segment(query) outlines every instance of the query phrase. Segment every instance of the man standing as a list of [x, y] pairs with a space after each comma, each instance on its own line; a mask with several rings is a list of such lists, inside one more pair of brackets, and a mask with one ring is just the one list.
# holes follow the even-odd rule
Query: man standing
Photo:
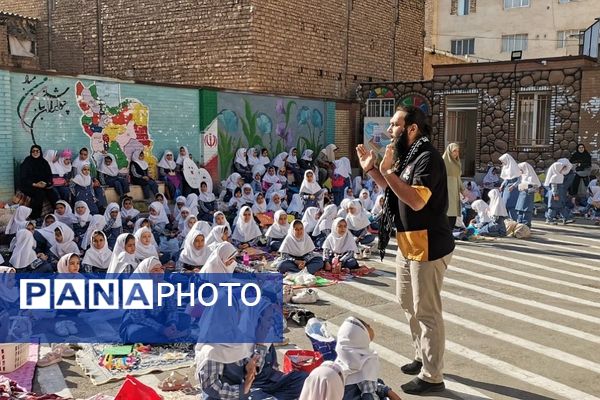
[[[402, 366], [401, 370], [406, 374], [419, 376], [402, 386], [403, 391], [410, 394], [420, 394], [445, 390], [442, 370], [445, 345], [445, 334], [442, 313], [441, 292], [444, 273], [451, 259], [454, 248], [454, 241], [446, 215], [448, 204], [447, 176], [443, 159], [428, 139], [431, 129], [423, 112], [415, 107], [399, 108], [390, 121], [389, 131], [393, 142], [387, 146], [383, 159], [377, 169], [375, 152], [367, 150], [362, 144], [356, 148], [362, 169], [372, 177], [379, 186], [386, 189], [385, 213], [391, 216], [395, 226], [399, 250], [397, 272], [397, 296], [409, 322], [415, 349], [415, 357], [412, 363]], [[390, 233], [388, 227], [382, 225], [381, 238]]]

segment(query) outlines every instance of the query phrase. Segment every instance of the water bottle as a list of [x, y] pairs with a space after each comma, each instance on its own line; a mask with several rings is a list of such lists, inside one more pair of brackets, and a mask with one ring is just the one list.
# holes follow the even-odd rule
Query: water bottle
[[243, 265], [247, 267], [250, 263], [250, 258], [248, 253], [246, 252], [244, 252], [243, 255]]

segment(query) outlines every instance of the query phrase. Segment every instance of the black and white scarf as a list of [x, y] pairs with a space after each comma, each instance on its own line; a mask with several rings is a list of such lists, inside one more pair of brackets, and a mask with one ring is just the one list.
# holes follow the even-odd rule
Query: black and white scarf
[[[378, 248], [382, 262], [385, 256], [387, 247], [392, 233], [396, 228], [395, 218], [398, 217], [398, 206], [397, 204], [398, 198], [389, 186], [385, 190], [383, 210], [382, 216], [380, 221], [380, 225], [378, 237]], [[399, 174], [420, 154], [423, 145], [430, 142], [427, 136], [422, 136], [413, 143], [405, 155], [401, 155], [394, 165], [394, 173]]]

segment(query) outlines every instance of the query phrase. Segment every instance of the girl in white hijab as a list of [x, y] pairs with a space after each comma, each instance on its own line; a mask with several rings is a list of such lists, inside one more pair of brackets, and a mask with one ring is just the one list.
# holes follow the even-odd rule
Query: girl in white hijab
[[11, 235], [16, 234], [18, 230], [24, 228], [27, 222], [27, 218], [31, 215], [32, 209], [25, 206], [22, 205], [18, 206], [5, 229], [5, 235]]
[[498, 189], [493, 189], [488, 193], [490, 200], [488, 212], [491, 219], [489, 223], [478, 228], [479, 230], [478, 234], [482, 236], [498, 236], [502, 237], [506, 236], [506, 228], [504, 222], [508, 215], [508, 213]]
[[280, 210], [274, 213], [274, 223], [270, 226], [265, 235], [268, 240], [268, 244], [270, 251], [274, 252], [279, 251], [279, 249], [290, 228], [288, 221], [286, 211]]
[[264, 165], [262, 164], [258, 154], [258, 150], [255, 148], [249, 148], [247, 152], [247, 162], [252, 168], [256, 165], [260, 165], [264, 167]]
[[182, 181], [180, 176], [177, 171], [178, 170], [178, 166], [174, 158], [173, 152], [167, 149], [163, 154], [158, 164], [157, 163], [159, 179], [165, 182], [172, 199], [178, 190], [181, 191], [182, 187], [181, 186]]
[[376, 205], [376, 200], [378, 196], [383, 195], [384, 195], [384, 192], [376, 182], [373, 182], [373, 185], [371, 193], [371, 198]]
[[106, 234], [109, 247], [113, 246], [116, 241], [117, 237], [123, 232], [122, 225], [122, 221], [119, 204], [115, 203], [110, 203], [107, 207], [104, 214], [105, 221], [105, 225], [103, 230]]
[[370, 197], [369, 193], [367, 189], [362, 189], [359, 193], [359, 199], [362, 204], [364, 209], [370, 212], [373, 208], [374, 204]]
[[207, 261], [211, 253], [206, 242], [206, 235], [202, 232], [192, 230], [185, 238], [184, 245], [178, 261], [184, 270], [189, 271], [199, 272]]
[[157, 244], [151, 230], [146, 227], [142, 227], [135, 232], [135, 258], [138, 263], [145, 259], [150, 257], [154, 257], [158, 258], [160, 257]]
[[268, 205], [267, 208], [268, 211], [272, 211], [274, 212], [282, 210], [284, 208], [282, 202], [281, 198], [282, 194], [281, 193], [277, 191], [272, 191], [269, 196], [268, 194], [270, 200]]
[[165, 232], [166, 226], [169, 222], [168, 218], [164, 211], [163, 205], [159, 202], [155, 202], [151, 203], [149, 207], [149, 214], [148, 218], [152, 224], [152, 229], [160, 235], [163, 235]]
[[343, 199], [340, 204], [340, 205], [339, 209], [337, 215], [339, 217], [347, 218], [346, 217], [348, 214], [348, 208], [351, 203], [352, 200], [350, 199]]
[[131, 157], [131, 161], [129, 166], [129, 170], [131, 177], [131, 183], [133, 184], [142, 186], [143, 193], [146, 200], [154, 198], [158, 191], [158, 185], [149, 175], [149, 168], [148, 164], [145, 160], [145, 155], [142, 149], [139, 149], [134, 151]]
[[314, 170], [313, 155], [314, 154], [313, 150], [309, 149], [305, 149], [302, 154], [301, 158], [298, 162], [301, 169], [304, 170]]
[[485, 202], [480, 199], [474, 201], [471, 206], [472, 208], [477, 214], [476, 218], [472, 221], [470, 221], [470, 224], [473, 225], [479, 229], [481, 227], [493, 221], [492, 217], [491, 217], [489, 209], [489, 205]]
[[94, 230], [91, 235], [91, 245], [87, 250], [83, 259], [82, 264], [83, 270], [87, 273], [106, 273], [109, 267], [112, 256], [112, 252], [109, 248], [105, 233], [100, 230]]
[[[279, 176], [277, 175], [277, 171], [275, 167], [271, 165], [272, 166], [268, 166], [267, 171], [263, 176], [262, 179], [262, 189], [265, 191], [269, 191], [272, 186], [276, 184], [279, 184]], [[278, 187], [280, 188], [276, 190], [278, 190], [282, 187]]]
[[279, 249], [280, 256], [278, 264], [278, 269], [280, 273], [284, 274], [288, 272], [296, 273], [306, 268], [309, 273], [314, 274], [323, 268], [323, 259], [313, 253], [315, 246], [312, 240], [305, 231], [303, 223], [299, 220], [295, 220], [291, 225], [288, 232]]
[[317, 247], [322, 247], [324, 241], [331, 231], [333, 222], [337, 215], [337, 206], [334, 204], [329, 204], [324, 208], [323, 212], [313, 230], [311, 235], [315, 238], [315, 243]]
[[90, 166], [91, 162], [89, 157], [89, 153], [88, 149], [84, 147], [85, 148], [81, 148], [79, 152], [77, 157], [72, 161], [73, 175], [77, 175], [81, 170], [84, 165]]
[[565, 176], [568, 175], [572, 168], [572, 164], [566, 159], [560, 159], [552, 164], [548, 170], [544, 185], [546, 187], [548, 199], [548, 208], [546, 212], [546, 224], [555, 224], [559, 213], [561, 215], [563, 224], [573, 221], [569, 220], [571, 212], [568, 206], [568, 188], [564, 185]]
[[285, 166], [285, 163], [288, 157], [288, 153], [286, 152], [282, 152], [276, 156], [272, 163], [272, 165], [279, 169]]
[[307, 207], [301, 220], [308, 235], [311, 236], [316, 226], [318, 221], [318, 217], [319, 209], [316, 207]]
[[74, 234], [73, 230], [66, 225], [58, 222], [54, 230], [55, 234], [55, 243], [50, 249], [49, 259], [53, 263], [58, 261], [58, 259], [66, 254], [71, 253], [75, 253], [79, 254], [80, 251], [77, 245], [74, 241]]
[[251, 183], [252, 188], [255, 193], [262, 192], [263, 192], [262, 177], [265, 173], [266, 171], [265, 167], [259, 164], [255, 165], [252, 169], [252, 173], [253, 179]]
[[344, 378], [342, 368], [340, 365], [330, 361], [326, 361], [318, 367], [312, 371], [305, 381], [300, 395], [299, 400], [342, 400], [344, 396]]
[[302, 171], [298, 162], [297, 155], [298, 155], [296, 147], [291, 147], [289, 151], [288, 156], [286, 160], [286, 167], [293, 173], [296, 186], [302, 179]]
[[236, 257], [239, 251], [230, 242], [224, 242], [216, 247], [215, 251], [212, 252], [199, 272], [203, 275], [201, 276], [208, 278], [208, 274], [214, 273], [223, 274], [233, 274], [236, 264]]
[[252, 182], [252, 167], [248, 163], [246, 153], [246, 148], [239, 148], [236, 152], [236, 154], [233, 165], [233, 170], [238, 173], [243, 177], [246, 182]]
[[371, 223], [369, 213], [362, 208], [362, 203], [357, 199], [351, 201], [348, 207], [348, 213], [345, 218], [349, 229], [359, 243], [363, 245], [369, 245], [375, 240], [375, 236], [368, 232], [368, 228]]
[[380, 227], [380, 221], [383, 214], [383, 208], [385, 196], [381, 193], [375, 200], [373, 208], [371, 211], [370, 221], [371, 219], [371, 228], [376, 231], [378, 231]]
[[267, 204], [264, 195], [260, 192], [255, 195], [255, 200], [253, 205], [252, 206], [252, 211], [255, 215], [258, 214], [262, 214], [267, 212]]
[[232, 232], [229, 222], [228, 222], [224, 213], [220, 211], [216, 211], [213, 217], [213, 227], [220, 225], [226, 226], [228, 229], [230, 235]]
[[187, 196], [186, 201], [186, 207], [188, 207], [190, 211], [190, 214], [195, 216], [197, 217], [199, 212], [198, 207], [198, 195], [194, 193], [192, 193]]
[[198, 212], [199, 210], [198, 217], [200, 219], [209, 222], [212, 220], [214, 214], [217, 210], [217, 206], [216, 197], [213, 191], [213, 187], [212, 180], [201, 181], [200, 189], [200, 193], [198, 196]]
[[73, 227], [77, 243], [82, 243], [82, 238], [86, 232], [92, 217], [90, 210], [87, 204], [83, 201], [76, 201], [75, 204], [75, 214], [74, 212], [75, 221], [71, 224], [67, 224], [68, 226]]
[[228, 202], [233, 196], [236, 189], [242, 187], [244, 183], [242, 176], [238, 173], [234, 171], [227, 179], [224, 184], [226, 190], [226, 194], [223, 200], [224, 202]]
[[251, 206], [254, 202], [255, 198], [254, 197], [255, 195], [251, 185], [249, 184], [244, 184], [242, 187], [242, 200], [245, 205], [247, 205]]
[[57, 272], [64, 274], [78, 274], [80, 270], [80, 257], [78, 253], [68, 253], [60, 258], [57, 264]]
[[120, 274], [124, 273], [129, 274], [133, 272], [137, 267], [138, 263], [135, 257], [136, 249], [136, 240], [134, 235], [127, 233], [122, 233], [117, 239], [107, 273], [112, 274]]
[[370, 394], [372, 398], [388, 398], [392, 400], [400, 400], [399, 396], [381, 382], [378, 385], [380, 368], [379, 358], [376, 352], [369, 347], [374, 337], [374, 331], [366, 322], [354, 317], [347, 317], [338, 330], [336, 349], [337, 357], [335, 361], [342, 369], [345, 376], [345, 398], [354, 399]]
[[59, 200], [56, 204], [54, 214], [56, 216], [57, 220], [69, 226], [77, 222], [77, 218], [73, 212], [71, 207], [68, 202], [63, 200]]
[[[81, 249], [85, 251], [92, 243], [92, 234], [96, 231], [103, 231], [106, 223], [105, 219], [103, 215], [95, 215], [90, 222], [86, 231], [86, 233], [81, 243]], [[110, 249], [110, 247], [107, 241], [107, 245]], [[104, 238], [106, 241], [106, 234]]]
[[178, 157], [177, 155], [176, 165], [181, 166], [182, 166], [184, 161], [186, 158], [190, 158], [189, 153], [187, 146], [182, 146], [179, 148]]
[[354, 193], [360, 193], [363, 189], [362, 177], [360, 176], [356, 176], [353, 181], [352, 188]]
[[96, 153], [96, 164], [98, 167], [98, 177], [102, 185], [106, 185], [114, 188], [118, 196], [122, 199], [130, 190], [128, 181], [123, 176], [119, 175], [119, 169], [115, 155], [108, 153]]
[[140, 213], [133, 205], [133, 199], [130, 197], [125, 197], [121, 204], [121, 212], [122, 222], [128, 230], [132, 229], [134, 225], [136, 220]]
[[180, 218], [180, 213], [182, 208], [186, 207], [186, 202], [187, 200], [185, 196], [179, 196], [176, 198], [174, 210], [174, 215], [173, 215], [175, 220], [179, 220]]
[[[351, 269], [359, 268], [359, 264], [355, 257], [355, 255], [358, 251], [355, 238], [349, 231], [347, 227], [347, 222], [342, 218], [338, 217], [333, 221], [330, 234], [328, 235], [323, 244], [323, 258], [326, 270], [331, 270], [332, 264], [337, 263], [341, 267]], [[336, 262], [333, 261], [337, 258]]]
[[[502, 199], [507, 210], [509, 219], [517, 220], [517, 213], [515, 209], [519, 194], [518, 191], [518, 182], [521, 174], [517, 163], [509, 153], [500, 156], [499, 160], [502, 162], [502, 168], [500, 176], [503, 180], [499, 190], [502, 192]], [[491, 198], [490, 203], [491, 205]]]
[[106, 201], [103, 190], [101, 186], [94, 187], [94, 183], [90, 173], [90, 165], [85, 163], [81, 168], [80, 172], [72, 179], [72, 187], [73, 197], [75, 201], [84, 201], [88, 206], [92, 214], [99, 214], [99, 208], [106, 205]]
[[213, 252], [218, 245], [224, 242], [228, 241], [230, 232], [228, 226], [222, 225], [215, 225], [208, 236], [206, 243], [206, 245], [209, 249], [210, 252]]
[[344, 199], [354, 200], [356, 198], [352, 189], [350, 186], [349, 186], [344, 189]]
[[[180, 234], [179, 237], [183, 242], [187, 236], [191, 231], [195, 230], [200, 231], [199, 229], [194, 229], [198, 226], [199, 222], [196, 217], [192, 215], [188, 215], [184, 222], [183, 230]], [[209, 225], [205, 221], [200, 221], [205, 224]]]
[[304, 205], [300, 194], [294, 194], [290, 203], [288, 207], [287, 208], [287, 213], [296, 217], [299, 217], [302, 213], [304, 209]]
[[525, 224], [530, 227], [532, 219], [534, 206], [534, 199], [535, 193], [539, 190], [541, 183], [533, 167], [528, 162], [523, 162], [518, 164], [521, 174], [520, 180], [518, 185], [519, 195], [515, 208], [517, 212], [517, 222]]
[[17, 232], [15, 239], [16, 244], [9, 261], [11, 267], [15, 268], [17, 271], [22, 272], [48, 273], [54, 271], [53, 266], [47, 261], [47, 257], [42, 254], [36, 254], [35, 249], [36, 243], [32, 233], [26, 229], [22, 229]]
[[315, 174], [312, 170], [308, 170], [304, 172], [304, 178], [300, 187], [299, 191], [301, 196], [304, 201], [305, 207], [318, 207], [319, 203], [322, 199], [323, 190], [316, 180]]
[[244, 249], [251, 246], [254, 246], [262, 235], [262, 233], [257, 223], [255, 222], [251, 208], [247, 206], [243, 206], [240, 211], [239, 215], [236, 220], [234, 230], [231, 239], [232, 242], [237, 248]]

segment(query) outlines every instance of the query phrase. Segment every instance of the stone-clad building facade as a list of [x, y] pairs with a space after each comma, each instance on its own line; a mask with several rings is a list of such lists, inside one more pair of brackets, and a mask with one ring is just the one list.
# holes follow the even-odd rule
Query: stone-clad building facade
[[[375, 108], [369, 108], [369, 103], [381, 101], [387, 97], [395, 99], [395, 104], [415, 104], [430, 114], [433, 130], [433, 143], [441, 152], [449, 142], [460, 142], [465, 160], [464, 171], [468, 176], [484, 171], [489, 162], [498, 164], [498, 158], [507, 151], [519, 162], [528, 161], [538, 170], [544, 170], [558, 158], [568, 157], [575, 151], [577, 143], [584, 142], [597, 162], [600, 148], [598, 140], [600, 132], [598, 93], [589, 88], [598, 88], [600, 81], [600, 67], [594, 60], [581, 56], [524, 61], [434, 66], [434, 78], [429, 81], [411, 81], [391, 83], [363, 83], [357, 93], [362, 105], [362, 115], [368, 118]], [[371, 138], [365, 137], [366, 143]]]
[[280, 94], [286, 94], [341, 99], [351, 98], [357, 82], [422, 78], [425, 3], [421, 0], [330, 0], [281, 1], [263, 0], [184, 0], [172, 2], [157, 0], [143, 0], [127, 2], [120, 0], [0, 0], [0, 9], [40, 19], [38, 38], [38, 56], [42, 68], [75, 74], [104, 75], [132, 80], [206, 86]]

